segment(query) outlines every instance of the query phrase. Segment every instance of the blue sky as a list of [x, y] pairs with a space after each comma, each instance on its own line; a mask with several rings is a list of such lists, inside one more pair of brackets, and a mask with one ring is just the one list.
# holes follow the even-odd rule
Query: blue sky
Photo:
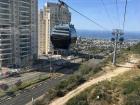
[[[117, 14], [115, 2], [117, 0], [103, 0], [106, 7], [109, 15], [110, 15], [110, 17], [108, 16], [104, 7], [101, 1], [102, 0], [62, 0], [64, 1], [70, 6], [77, 10], [78, 11], [89, 17], [97, 22], [108, 29], [111, 30], [115, 28], [122, 28], [123, 18], [124, 8], [125, 0], [118, 0], [119, 13], [119, 17]], [[140, 0], [128, 0], [128, 4], [126, 20], [126, 25], [125, 30], [128, 31], [139, 31], [140, 33]], [[102, 30], [102, 29], [89, 21], [82, 17], [78, 14], [71, 10], [70, 10], [72, 14], [72, 22], [70, 23], [74, 24], [77, 29], [94, 30]], [[43, 6], [46, 1], [53, 2], [57, 2], [57, 0], [39, 0], [39, 9], [42, 8], [43, 8]], [[120, 26], [119, 24], [120, 22]]]

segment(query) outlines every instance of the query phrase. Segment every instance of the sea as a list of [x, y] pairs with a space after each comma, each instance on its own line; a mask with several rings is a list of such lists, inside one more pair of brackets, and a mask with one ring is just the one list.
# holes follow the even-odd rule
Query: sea
[[[103, 39], [110, 40], [113, 36], [111, 32], [107, 31], [99, 31], [85, 30], [77, 30], [77, 35], [78, 37], [94, 39]], [[120, 37], [124, 37], [125, 40], [136, 40], [140, 41], [140, 32], [125, 32], [124, 35], [123, 35]]]

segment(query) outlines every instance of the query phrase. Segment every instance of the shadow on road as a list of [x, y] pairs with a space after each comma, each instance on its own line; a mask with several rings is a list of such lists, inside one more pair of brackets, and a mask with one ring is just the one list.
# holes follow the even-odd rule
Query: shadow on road
[[16, 96], [14, 92], [6, 92], [6, 95], [11, 97], [15, 97]]
[[[80, 65], [82, 64], [76, 63], [69, 63], [61, 66], [52, 65], [53, 70], [51, 70], [51, 72], [58, 73], [67, 74], [71, 74], [78, 70]], [[49, 67], [45, 67], [47, 68], [41, 68], [36, 71], [42, 72], [46, 72], [50, 73]]]

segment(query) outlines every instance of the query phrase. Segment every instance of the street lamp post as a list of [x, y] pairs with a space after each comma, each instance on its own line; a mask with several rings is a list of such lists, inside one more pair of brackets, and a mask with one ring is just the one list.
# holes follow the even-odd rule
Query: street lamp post
[[50, 74], [52, 71], [52, 59], [51, 55], [52, 57], [52, 52], [49, 52], [49, 56], [50, 62], [49, 66]]

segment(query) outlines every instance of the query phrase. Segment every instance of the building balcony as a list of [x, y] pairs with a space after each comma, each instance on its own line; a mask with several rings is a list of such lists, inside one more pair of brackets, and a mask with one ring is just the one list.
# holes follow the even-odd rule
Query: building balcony
[[[0, 52], [3, 52], [3, 51], [8, 50], [8, 51], [11, 51], [12, 49], [11, 46], [8, 45], [10, 47], [0, 46]], [[7, 46], [7, 45], [6, 45]]]
[[12, 59], [12, 53], [7, 54], [9, 53], [5, 54], [0, 54], [0, 60]]
[[0, 53], [0, 56], [5, 55], [3, 56], [7, 55], [11, 55], [12, 53], [13, 52], [9, 53]]
[[3, 11], [7, 10], [5, 11], [10, 11], [10, 10], [9, 6], [10, 8], [9, 4], [8, 6], [3, 5], [5, 6], [0, 5], [0, 10], [5, 10]]
[[11, 19], [9, 18], [1, 18], [0, 16], [0, 23], [10, 23]]
[[29, 54], [29, 52], [27, 51], [22, 51], [20, 54], [21, 57], [26, 56], [30, 55]]
[[11, 57], [5, 58], [0, 58], [0, 61], [7, 60], [8, 60], [12, 59], [12, 55]]
[[21, 14], [18, 16], [28, 18], [32, 16], [28, 15], [23, 15]]
[[20, 42], [20, 45], [26, 44], [30, 44], [32, 42]]
[[23, 3], [28, 4], [30, 5], [30, 3], [31, 5], [30, 0], [20, 0], [19, 2]]
[[28, 6], [24, 6], [20, 5], [20, 8], [29, 9], [31, 8]]
[[0, 3], [0, 4], [4, 4], [9, 5], [10, 1], [6, 0], [1, 0]]
[[30, 54], [26, 54], [24, 55], [20, 55], [22, 59], [23, 58], [24, 58], [28, 56]]
[[0, 16], [3, 15], [7, 16], [11, 16], [11, 14], [9, 13], [0, 12]]
[[31, 13], [29, 10], [29, 9], [25, 10], [20, 10], [21, 14], [22, 12], [27, 13]]
[[11, 43], [11, 38], [7, 38], [5, 39], [0, 39], [0, 43]]
[[[0, 28], [0, 32], [2, 31], [6, 31], [7, 32], [7, 31], [11, 31], [11, 29], [10, 28]], [[0, 33], [1, 34], [1, 33]]]
[[21, 49], [30, 48], [30, 46], [20, 46]]

